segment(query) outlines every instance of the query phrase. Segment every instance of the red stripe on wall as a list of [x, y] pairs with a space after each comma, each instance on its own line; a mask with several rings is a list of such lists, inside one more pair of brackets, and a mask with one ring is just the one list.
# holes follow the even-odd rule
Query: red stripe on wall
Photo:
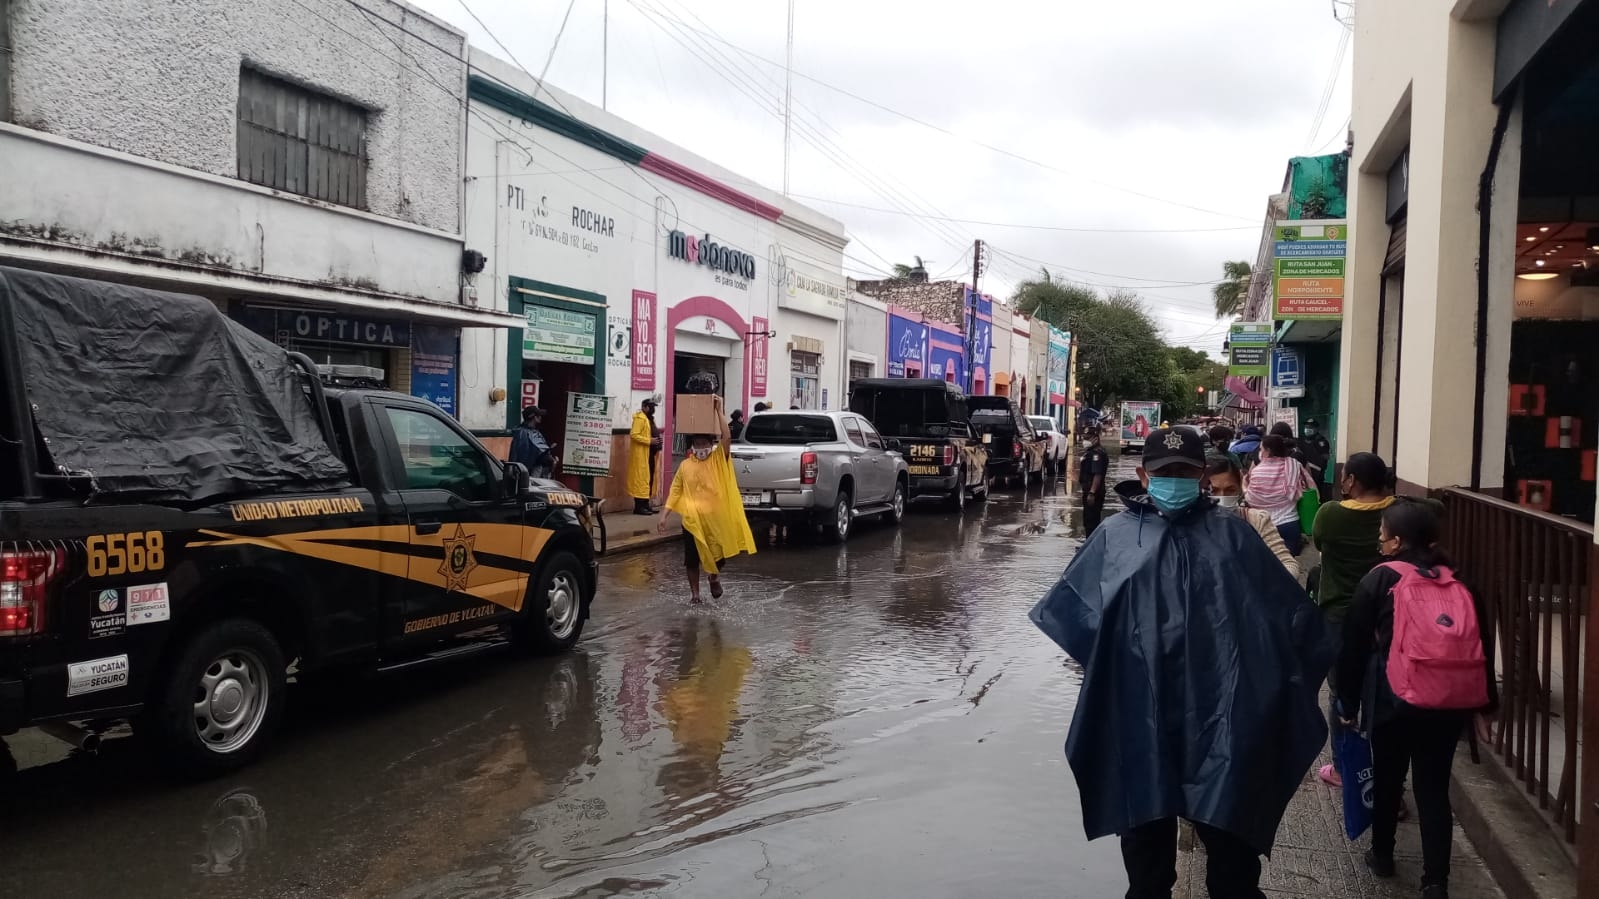
[[639, 162], [640, 167], [730, 205], [772, 221], [778, 220], [784, 214], [781, 209], [735, 189], [714, 179], [653, 153], [649, 153]]

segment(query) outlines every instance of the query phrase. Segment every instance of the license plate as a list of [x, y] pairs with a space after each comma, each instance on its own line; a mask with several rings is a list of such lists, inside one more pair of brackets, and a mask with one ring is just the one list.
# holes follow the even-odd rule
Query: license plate
[[746, 493], [742, 494], [744, 506], [757, 506], [762, 505], [765, 501], [765, 494], [761, 493]]
[[933, 465], [912, 465], [908, 467], [908, 474], [922, 476], [937, 476], [941, 474], [941, 470], [939, 466]]

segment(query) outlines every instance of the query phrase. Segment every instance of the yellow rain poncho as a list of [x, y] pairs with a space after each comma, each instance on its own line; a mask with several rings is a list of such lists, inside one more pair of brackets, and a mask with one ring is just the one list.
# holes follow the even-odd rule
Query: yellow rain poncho
[[718, 574], [720, 562], [744, 552], [755, 554], [756, 545], [743, 508], [742, 500], [730, 459], [724, 446], [718, 445], [703, 463], [690, 455], [679, 467], [672, 483], [666, 507], [682, 517], [684, 529], [694, 537], [702, 568], [709, 575]]
[[653, 437], [650, 419], [644, 412], [639, 411], [634, 414], [631, 427], [627, 475], [627, 486], [629, 494], [635, 499], [642, 500], [652, 499], [650, 466], [651, 446]]

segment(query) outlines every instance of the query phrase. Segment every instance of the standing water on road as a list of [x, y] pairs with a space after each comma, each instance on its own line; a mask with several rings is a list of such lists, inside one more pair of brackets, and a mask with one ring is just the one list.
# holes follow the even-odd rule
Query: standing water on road
[[789, 544], [729, 563], [726, 597], [695, 608], [683, 596], [678, 544], [605, 562], [589, 634], [568, 656], [543, 660], [493, 659], [384, 679], [321, 684], [294, 695], [289, 730], [270, 758], [225, 780], [178, 786], [155, 778], [135, 741], [112, 741], [98, 757], [67, 757], [31, 735], [13, 739], [22, 768], [0, 797], [0, 896], [440, 897], [999, 895], [1116, 896], [1125, 882], [1114, 843], [1087, 846], [1062, 748], [1079, 682], [1074, 667], [1027, 621], [1027, 610], [1059, 576], [1081, 536], [1080, 505], [1059, 480], [1038, 490], [1004, 493], [962, 515], [917, 509], [899, 529], [865, 523], [846, 546]]

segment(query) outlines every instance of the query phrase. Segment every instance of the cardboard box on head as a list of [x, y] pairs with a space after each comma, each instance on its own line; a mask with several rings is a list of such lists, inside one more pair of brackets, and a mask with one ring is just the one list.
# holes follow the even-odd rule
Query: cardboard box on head
[[723, 423], [714, 406], [716, 399], [714, 395], [696, 394], [677, 394], [674, 398], [674, 428], [677, 434], [719, 434]]

